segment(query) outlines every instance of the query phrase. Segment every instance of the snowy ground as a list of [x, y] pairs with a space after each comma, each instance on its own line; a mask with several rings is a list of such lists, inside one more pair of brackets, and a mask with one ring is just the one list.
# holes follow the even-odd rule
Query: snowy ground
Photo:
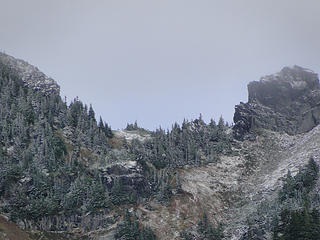
[[140, 141], [144, 141], [151, 138], [151, 135], [147, 133], [143, 132], [142, 134], [139, 130], [134, 131], [120, 130], [115, 130], [113, 132], [115, 136], [120, 138], [124, 138], [128, 141], [130, 142], [131, 141], [134, 139], [136, 139]]

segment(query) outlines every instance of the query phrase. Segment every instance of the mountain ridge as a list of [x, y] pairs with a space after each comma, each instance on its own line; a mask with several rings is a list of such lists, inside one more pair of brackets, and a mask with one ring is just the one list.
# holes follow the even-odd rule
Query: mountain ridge
[[[282, 210], [295, 211], [306, 208], [302, 204], [305, 196], [314, 210], [320, 210], [320, 181], [315, 177], [306, 189], [304, 175], [309, 163], [320, 164], [320, 131], [318, 111], [319, 83], [317, 75], [311, 71], [297, 66], [282, 69], [278, 74], [270, 75], [248, 85], [249, 95], [248, 103], [242, 103], [235, 108], [235, 124], [232, 128], [224, 123], [222, 117], [217, 124], [214, 120], [207, 124], [200, 117], [192, 122], [184, 121], [182, 125], [174, 124], [171, 131], [145, 131], [136, 124], [125, 130], [112, 132], [109, 126], [101, 118], [98, 122], [93, 109], [76, 98], [68, 107], [59, 96], [59, 86], [34, 67], [25, 62], [2, 54], [0, 60], [0, 212], [14, 222], [32, 239], [129, 239], [147, 240], [162, 239], [193, 240], [220, 239], [245, 240], [254, 239], [275, 239], [276, 219], [281, 220]], [[282, 189], [289, 183], [297, 189], [287, 193]], [[0, 237], [6, 238], [6, 233], [1, 233], [2, 221], [0, 227]]]

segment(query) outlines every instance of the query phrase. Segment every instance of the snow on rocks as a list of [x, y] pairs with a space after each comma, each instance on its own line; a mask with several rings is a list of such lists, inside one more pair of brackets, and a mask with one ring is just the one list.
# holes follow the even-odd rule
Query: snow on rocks
[[130, 131], [124, 130], [116, 130], [114, 131], [113, 132], [116, 137], [127, 139], [125, 140], [129, 142], [130, 142], [134, 139], [136, 139], [142, 142], [146, 140], [151, 138], [151, 135], [147, 133], [140, 134], [139, 130]]
[[0, 53], [0, 61], [14, 71], [22, 80], [25, 85], [26, 86], [35, 90], [41, 91], [43, 93], [47, 95], [54, 93], [59, 94], [60, 92], [60, 87], [52, 78], [48, 77], [43, 73], [36, 67], [30, 64], [23, 60], [17, 59], [4, 53]]

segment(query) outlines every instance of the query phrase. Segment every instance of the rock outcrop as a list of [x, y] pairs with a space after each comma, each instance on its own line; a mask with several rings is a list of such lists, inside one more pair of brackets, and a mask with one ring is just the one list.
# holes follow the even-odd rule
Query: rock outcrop
[[35, 90], [43, 92], [46, 96], [52, 93], [59, 94], [60, 92], [60, 87], [52, 78], [48, 77], [43, 73], [36, 67], [30, 64], [25, 61], [21, 60], [0, 52], [0, 63], [4, 64], [7, 67], [16, 74], [20, 78], [21, 78], [26, 87], [31, 88]]
[[119, 162], [111, 164], [104, 168], [99, 168], [104, 185], [111, 191], [114, 184], [116, 180], [120, 181], [122, 189], [129, 194], [134, 192], [140, 196], [145, 196], [149, 194], [151, 190], [150, 185], [145, 177], [141, 166], [135, 161], [125, 161], [123, 162]]
[[241, 140], [254, 137], [255, 130], [260, 128], [267, 129], [279, 132], [285, 132], [291, 135], [307, 132], [319, 124], [320, 120], [320, 88], [318, 75], [312, 71], [298, 66], [291, 67], [293, 68], [285, 67], [278, 73], [263, 77], [258, 81], [253, 81], [248, 84], [248, 103], [241, 103], [235, 106], [234, 122], [235, 124], [233, 128], [235, 138]]

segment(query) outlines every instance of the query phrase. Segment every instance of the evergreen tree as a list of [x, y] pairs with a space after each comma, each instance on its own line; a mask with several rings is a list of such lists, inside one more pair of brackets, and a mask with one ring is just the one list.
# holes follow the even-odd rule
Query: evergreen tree
[[123, 217], [123, 222], [118, 224], [117, 228], [116, 229], [115, 239], [128, 240], [156, 240], [157, 238], [150, 227], [140, 227], [140, 225], [137, 218], [134, 214], [132, 214], [127, 210], [126, 210]]

